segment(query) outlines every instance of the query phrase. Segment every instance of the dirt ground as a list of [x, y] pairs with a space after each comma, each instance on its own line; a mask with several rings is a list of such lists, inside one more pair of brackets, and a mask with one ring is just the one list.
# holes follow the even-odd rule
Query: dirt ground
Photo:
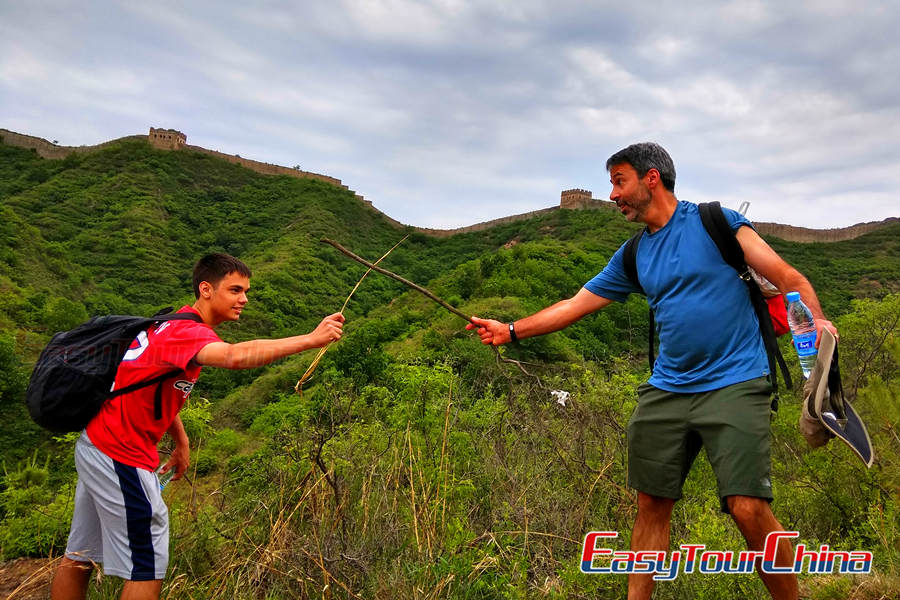
[[0, 600], [45, 600], [50, 598], [50, 584], [56, 560], [44, 559], [19, 558], [0, 564]]

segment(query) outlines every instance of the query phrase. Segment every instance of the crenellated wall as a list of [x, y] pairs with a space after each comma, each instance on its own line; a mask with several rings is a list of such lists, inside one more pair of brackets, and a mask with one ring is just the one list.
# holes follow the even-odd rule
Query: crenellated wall
[[[291, 177], [316, 179], [349, 190], [339, 179], [320, 174], [257, 161], [196, 146], [186, 144], [186, 137], [184, 133], [171, 129], [159, 129], [151, 127], [148, 135], [133, 135], [90, 146], [60, 146], [42, 138], [17, 133], [6, 129], [0, 129], [0, 136], [5, 144], [34, 150], [42, 157], [48, 159], [62, 159], [74, 152], [90, 152], [121, 140], [130, 139], [145, 139], [156, 148], [166, 150], [178, 150], [185, 149], [208, 154], [235, 164], [238, 164], [261, 174], [274, 175], [286, 175]], [[355, 194], [358, 199], [372, 205], [359, 194]]]
[[257, 172], [269, 175], [286, 175], [299, 178], [312, 178], [327, 182], [345, 189], [350, 189], [342, 184], [341, 180], [335, 178], [320, 174], [248, 159], [235, 155], [231, 155], [197, 146], [189, 145], [184, 145], [185, 149], [204, 153], [240, 165]]
[[[5, 144], [35, 150], [39, 156], [49, 159], [62, 159], [74, 152], [90, 152], [121, 140], [132, 139], [144, 139], [158, 147], [173, 150], [184, 149], [204, 153], [243, 166], [261, 174], [274, 175], [285, 175], [298, 178], [313, 178], [349, 190], [339, 179], [320, 174], [258, 161], [186, 144], [186, 135], [176, 130], [150, 128], [150, 135], [133, 135], [90, 146], [60, 146], [42, 138], [27, 135], [0, 128], [0, 137]], [[593, 199], [590, 190], [572, 189], [561, 192], [560, 206], [552, 207], [500, 218], [460, 228], [447, 230], [416, 227], [411, 229], [435, 237], [448, 237], [456, 234], [485, 230], [497, 225], [525, 220], [563, 208], [577, 210], [592, 209], [616, 210], [615, 202]], [[818, 230], [773, 223], [759, 222], [753, 223], [760, 234], [776, 237], [789, 241], [806, 243], [843, 241], [855, 238], [900, 220], [894, 217], [880, 222], [862, 223], [843, 228]], [[383, 213], [358, 194], [354, 195], [390, 223], [400, 228], [409, 227]]]
[[28, 149], [34, 149], [39, 156], [48, 159], [62, 159], [74, 152], [82, 153], [93, 151], [122, 140], [146, 138], [148, 136], [137, 135], [127, 136], [95, 145], [85, 146], [60, 146], [42, 138], [27, 135], [0, 128], [0, 136], [5, 144]]
[[485, 230], [498, 225], [524, 220], [549, 213], [560, 209], [557, 206], [515, 215], [508, 216], [455, 229], [449, 229], [449, 230], [414, 227], [416, 231], [435, 237], [448, 237], [458, 234]]
[[754, 226], [761, 235], [768, 235], [790, 241], [805, 243], [825, 243], [843, 241], [853, 239], [876, 230], [892, 223], [900, 222], [900, 218], [893, 217], [877, 222], [860, 223], [846, 228], [824, 229], [819, 230], [765, 222], [754, 222]]
[[[891, 223], [900, 221], [898, 218], [888, 218], [883, 221], [856, 224], [845, 228], [823, 229], [812, 229], [774, 223], [762, 222], [754, 222], [754, 226], [760, 235], [777, 237], [783, 240], [804, 243], [825, 243], [850, 240], [880, 228]], [[561, 197], [560, 208], [579, 210], [580, 209], [594, 209], [603, 208], [616, 210], [615, 202], [592, 199], [591, 191], [578, 189], [561, 191]]]

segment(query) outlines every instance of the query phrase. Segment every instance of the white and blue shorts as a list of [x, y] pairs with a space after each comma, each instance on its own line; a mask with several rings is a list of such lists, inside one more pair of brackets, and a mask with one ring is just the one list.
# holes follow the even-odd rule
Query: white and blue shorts
[[102, 563], [105, 574], [117, 576], [127, 580], [142, 581], [163, 579], [168, 565], [168, 545], [169, 539], [168, 510], [161, 496], [159, 481], [154, 472], [126, 465], [112, 459], [94, 446], [85, 432], [81, 434], [75, 448], [75, 462], [78, 475], [72, 524], [66, 550], [66, 557], [77, 561]]

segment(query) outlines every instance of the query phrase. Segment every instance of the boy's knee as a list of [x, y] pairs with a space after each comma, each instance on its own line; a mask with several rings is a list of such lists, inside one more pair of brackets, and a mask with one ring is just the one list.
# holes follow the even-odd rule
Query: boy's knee
[[74, 560], [64, 556], [58, 566], [51, 585], [51, 599], [56, 600], [82, 600], [86, 597], [86, 593], [93, 567], [93, 563]]

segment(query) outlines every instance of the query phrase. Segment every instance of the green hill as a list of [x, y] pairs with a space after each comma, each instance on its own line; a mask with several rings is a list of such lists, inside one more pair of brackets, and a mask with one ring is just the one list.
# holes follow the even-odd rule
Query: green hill
[[[0, 283], [5, 294], [0, 310], [0, 328], [46, 334], [76, 321], [84, 315], [118, 312], [147, 313], [164, 304], [190, 300], [189, 270], [195, 258], [214, 249], [238, 255], [254, 268], [254, 301], [233, 336], [282, 335], [313, 325], [319, 315], [338, 305], [363, 270], [318, 241], [324, 236], [341, 241], [363, 256], [376, 258], [408, 232], [412, 236], [393, 253], [385, 265], [421, 284], [451, 272], [456, 266], [477, 259], [481, 274], [459, 285], [463, 297], [518, 296], [542, 304], [570, 294], [604, 265], [613, 251], [634, 229], [609, 211], [557, 211], [529, 220], [504, 224], [482, 232], [437, 238], [399, 229], [346, 190], [317, 180], [263, 175], [198, 152], [156, 150], [140, 139], [127, 139], [90, 153], [71, 155], [63, 160], [44, 160], [31, 151], [0, 144], [0, 195], [3, 235], [0, 250]], [[800, 244], [771, 239], [774, 248], [809, 276], [820, 292], [827, 312], [835, 316], [848, 311], [850, 298], [878, 296], [897, 291], [899, 223], [851, 241], [827, 244]], [[351, 306], [351, 316], [363, 315], [403, 292], [397, 283], [373, 276]], [[510, 281], [498, 281], [495, 267], [511, 253], [527, 253], [531, 273], [510, 273]], [[576, 258], [572, 266], [558, 260], [572, 253]], [[529, 268], [506, 260], [514, 271]], [[511, 251], [500, 248], [510, 242], [520, 245]], [[534, 253], [534, 244], [546, 246], [545, 251]]]
[[[590, 528], [629, 531], [634, 501], [624, 487], [623, 433], [645, 366], [646, 304], [636, 296], [560, 332], [504, 349], [505, 355], [524, 362], [528, 375], [505, 363], [463, 331], [464, 322], [392, 280], [372, 274], [349, 303], [346, 338], [329, 351], [301, 397], [292, 389], [312, 357], [304, 354], [251, 372], [205, 371], [183, 416], [195, 445], [193, 483], [167, 491], [173, 512], [173, 572], [191, 574], [184, 597], [256, 596], [276, 598], [312, 595], [328, 584], [336, 595], [412, 596], [418, 587], [454, 597], [620, 595], [624, 579], [578, 574], [578, 543]], [[347, 190], [318, 180], [262, 175], [196, 151], [158, 151], [141, 139], [128, 139], [61, 160], [44, 160], [31, 151], [0, 144], [0, 402], [0, 447], [6, 468], [0, 489], [0, 552], [4, 557], [57, 555], [65, 541], [72, 476], [71, 439], [54, 440], [31, 424], [22, 406], [24, 377], [49, 336], [99, 313], [153, 314], [159, 307], [191, 302], [190, 271], [195, 259], [210, 250], [236, 254], [253, 268], [251, 300], [239, 323], [224, 324], [219, 333], [228, 341], [303, 333], [340, 306], [365, 269], [318, 240], [330, 237], [371, 260], [410, 235], [381, 265], [432, 290], [469, 314], [515, 319], [577, 292], [636, 228], [613, 211], [558, 211], [476, 232], [436, 238], [398, 227]], [[898, 508], [897, 448], [889, 433], [897, 422], [896, 323], [900, 277], [900, 223], [850, 241], [805, 245], [770, 238], [773, 247], [811, 279], [830, 318], [840, 319], [846, 347], [859, 343], [846, 376], [881, 445], [881, 466], [863, 475], [841, 447], [810, 452], [796, 433], [796, 402], [787, 402], [772, 426], [782, 443], [775, 461], [779, 518], [803, 531], [804, 540], [876, 546], [883, 590], [897, 584], [897, 531], [876, 524]], [[688, 482], [695, 497], [674, 525], [673, 538], [717, 548], [744, 547], [737, 532], [716, 513], [712, 473], [701, 465]], [[758, 580], [736, 578], [683, 580], [660, 589], [660, 598], [693, 595], [704, 585], [725, 595], [758, 596]], [[810, 590], [838, 590], [845, 580], [809, 579]], [[566, 407], [550, 400], [550, 388], [571, 392]]]

